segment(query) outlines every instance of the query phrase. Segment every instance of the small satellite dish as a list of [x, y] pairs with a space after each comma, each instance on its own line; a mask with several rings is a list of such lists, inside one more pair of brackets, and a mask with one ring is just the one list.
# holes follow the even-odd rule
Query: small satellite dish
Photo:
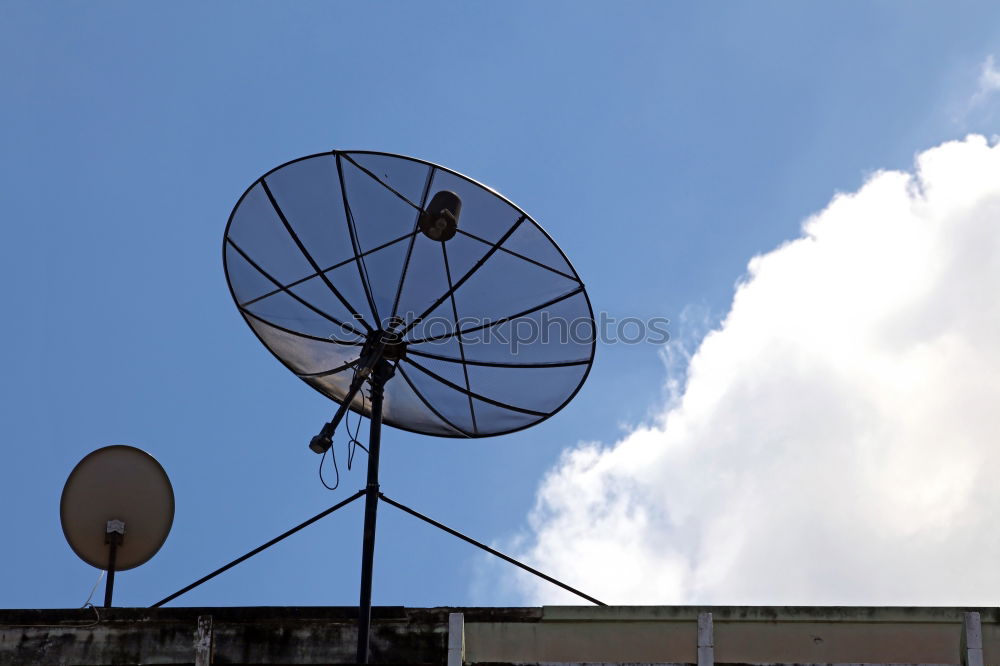
[[174, 514], [174, 498], [171, 484], [161, 465], [148, 453], [131, 446], [113, 445], [93, 451], [82, 459], [70, 473], [63, 490], [60, 505], [60, 516], [63, 532], [71, 548], [85, 562], [109, 573], [104, 606], [110, 606], [115, 572], [134, 568], [148, 561], [160, 549], [170, 530]]

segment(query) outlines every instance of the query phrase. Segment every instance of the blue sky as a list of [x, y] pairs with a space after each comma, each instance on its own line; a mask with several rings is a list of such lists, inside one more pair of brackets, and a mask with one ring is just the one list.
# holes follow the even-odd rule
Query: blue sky
[[[58, 528], [58, 501], [64, 479], [82, 455], [105, 444], [130, 443], [157, 456], [173, 481], [178, 506], [173, 531], [155, 560], [118, 578], [116, 602], [145, 606], [361, 488], [364, 472], [356, 466], [334, 494], [322, 489], [307, 441], [336, 408], [279, 365], [246, 328], [230, 299], [222, 269], [221, 240], [228, 214], [247, 184], [285, 160], [333, 148], [401, 152], [448, 166], [499, 189], [540, 222], [574, 262], [596, 309], [615, 317], [669, 317], [674, 337], [699, 336], [704, 324], [681, 325], [685, 311], [714, 323], [725, 314], [749, 259], [799, 235], [802, 219], [824, 207], [835, 192], [856, 190], [875, 169], [910, 169], [915, 153], [972, 131], [992, 135], [997, 127], [988, 103], [971, 105], [984, 59], [1000, 50], [1000, 7], [988, 2], [694, 3], [173, 3], [169, 4], [4, 2], [0, 7], [0, 145], [5, 239], [0, 248], [6, 295], [2, 395], [4, 534], [4, 607], [71, 607], [81, 605], [98, 573], [75, 558]], [[585, 388], [564, 411], [535, 429], [499, 438], [460, 442], [385, 431], [381, 478], [385, 493], [487, 542], [509, 544], [523, 531], [540, 482], [564, 450], [583, 440], [611, 442], [662, 404], [665, 373], [659, 347], [604, 345]], [[362, 507], [358, 503], [182, 598], [183, 605], [351, 605], [356, 603]], [[374, 603], [413, 606], [522, 603], [525, 598], [515, 587], [484, 582], [483, 560], [471, 548], [385, 507], [381, 508]]]

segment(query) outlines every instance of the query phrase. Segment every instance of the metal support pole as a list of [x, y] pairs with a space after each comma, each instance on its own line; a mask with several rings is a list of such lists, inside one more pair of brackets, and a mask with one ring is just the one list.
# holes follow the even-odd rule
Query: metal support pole
[[382, 359], [377, 362], [370, 378], [371, 390], [371, 403], [370, 432], [368, 446], [368, 473], [366, 489], [361, 578], [358, 625], [357, 664], [367, 664], [369, 659], [373, 562], [375, 542], [377, 507], [379, 492], [378, 474], [382, 417], [383, 391], [384, 384], [395, 371], [388, 361]]
[[109, 554], [104, 605], [105, 608], [111, 607], [112, 601], [114, 582], [116, 561], [116, 553], [118, 541], [117, 535], [109, 534]]

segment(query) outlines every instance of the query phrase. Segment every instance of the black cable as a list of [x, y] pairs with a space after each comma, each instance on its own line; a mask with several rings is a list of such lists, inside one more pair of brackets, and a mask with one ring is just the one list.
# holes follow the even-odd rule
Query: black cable
[[[336, 459], [335, 447], [331, 445], [327, 451], [324, 451], [320, 461], [318, 470], [321, 483], [327, 490], [334, 491], [339, 487], [340, 481], [339, 469]], [[344, 425], [348, 436], [347, 449], [347, 470], [351, 471], [355, 447], [359, 446], [367, 452], [367, 448], [360, 443], [357, 438], [360, 430], [361, 420], [361, 415], [358, 416], [358, 422], [353, 434], [350, 432], [349, 413], [344, 419]], [[323, 467], [328, 450], [330, 453], [336, 477], [335, 483], [331, 486], [326, 482], [323, 473]], [[357, 378], [358, 368], [356, 365], [352, 377], [351, 385], [353, 385]], [[364, 411], [365, 405], [365, 395], [363, 389], [360, 393], [362, 397], [362, 412]]]
[[[357, 418], [357, 423], [352, 434], [349, 422], [349, 415], [344, 419], [345, 429], [348, 437], [347, 448], [347, 467], [350, 472], [357, 446], [361, 446], [367, 453], [367, 448], [362, 445], [358, 439], [361, 425], [362, 417], [366, 404], [366, 395], [363, 389], [359, 393], [362, 398], [362, 406]], [[355, 368], [355, 378], [357, 374], [358, 368]]]
[[[352, 468], [354, 456], [358, 447], [368, 453], [367, 447], [359, 441], [359, 437], [363, 414], [367, 404], [367, 397], [363, 389], [361, 390], [362, 404], [353, 433], [349, 421], [349, 413], [344, 420], [344, 425], [348, 439], [347, 444], [347, 467], [349, 472]], [[318, 472], [321, 483], [328, 490], [333, 491], [338, 488], [341, 480], [336, 458], [335, 447], [331, 446], [329, 450], [335, 473], [335, 481], [332, 486], [327, 483], [323, 475], [323, 465], [328, 451], [324, 451], [319, 464]], [[357, 377], [358, 368], [355, 366], [352, 378], [352, 386]]]
[[351, 433], [348, 420], [345, 417], [345, 428], [349, 437], [348, 444], [347, 464], [348, 470], [351, 470], [357, 446], [361, 448], [368, 454], [368, 449], [358, 440], [362, 419], [362, 415], [365, 409], [367, 397], [362, 389], [360, 392], [362, 399], [362, 406], [353, 434]]
[[328, 451], [324, 451], [319, 464], [319, 475], [321, 482], [325, 488], [332, 491], [338, 489], [340, 481], [339, 471], [336, 460], [334, 447], [331, 446], [329, 450], [330, 451], [333, 464], [336, 475], [336, 480], [333, 486], [327, 485], [323, 476], [323, 464]]

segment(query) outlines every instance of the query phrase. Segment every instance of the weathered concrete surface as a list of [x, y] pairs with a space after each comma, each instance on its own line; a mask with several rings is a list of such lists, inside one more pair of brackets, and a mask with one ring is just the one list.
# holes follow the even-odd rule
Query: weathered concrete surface
[[527, 623], [487, 623], [473, 622], [466, 618], [466, 661], [471, 662], [674, 662], [695, 663], [697, 658], [697, 624], [689, 622], [660, 622], [646, 621], [624, 622], [580, 622], [566, 621]]
[[467, 661], [502, 663], [589, 662], [696, 663], [699, 613], [712, 613], [715, 663], [746, 664], [800, 664], [861, 663], [962, 664], [962, 640], [965, 610], [980, 612], [985, 666], [1000, 666], [1000, 613], [997, 609], [826, 607], [544, 607], [537, 621], [525, 617], [520, 623], [480, 621], [470, 614], [465, 619]]
[[[981, 645], [984, 666], [1000, 666], [1000, 611], [995, 608], [646, 607], [445, 608], [417, 609], [382, 607], [373, 609], [373, 660], [382, 664], [447, 664], [449, 614], [462, 613], [461, 624], [452, 616], [452, 626], [464, 626], [464, 644], [451, 640], [453, 660], [462, 648], [467, 664], [637, 663], [650, 664], [696, 664], [700, 647], [712, 646], [713, 654], [703, 651], [702, 660], [723, 664], [969, 664], [969, 646]], [[356, 642], [356, 609], [329, 607], [220, 608], [99, 609], [99, 619], [92, 610], [0, 610], [0, 665], [69, 664], [191, 664], [198, 663], [231, 664], [351, 664]], [[967, 637], [970, 612], [979, 613], [979, 632]]]
[[[195, 664], [198, 618], [212, 616], [212, 664], [314, 664], [353, 663], [356, 646], [356, 608], [294, 607], [232, 608], [99, 609], [100, 622], [96, 624], [94, 610], [62, 610], [0, 611], [0, 664], [23, 666], [43, 664]], [[444, 664], [447, 646], [447, 610], [411, 610], [382, 606], [373, 610], [372, 656], [378, 663]]]

